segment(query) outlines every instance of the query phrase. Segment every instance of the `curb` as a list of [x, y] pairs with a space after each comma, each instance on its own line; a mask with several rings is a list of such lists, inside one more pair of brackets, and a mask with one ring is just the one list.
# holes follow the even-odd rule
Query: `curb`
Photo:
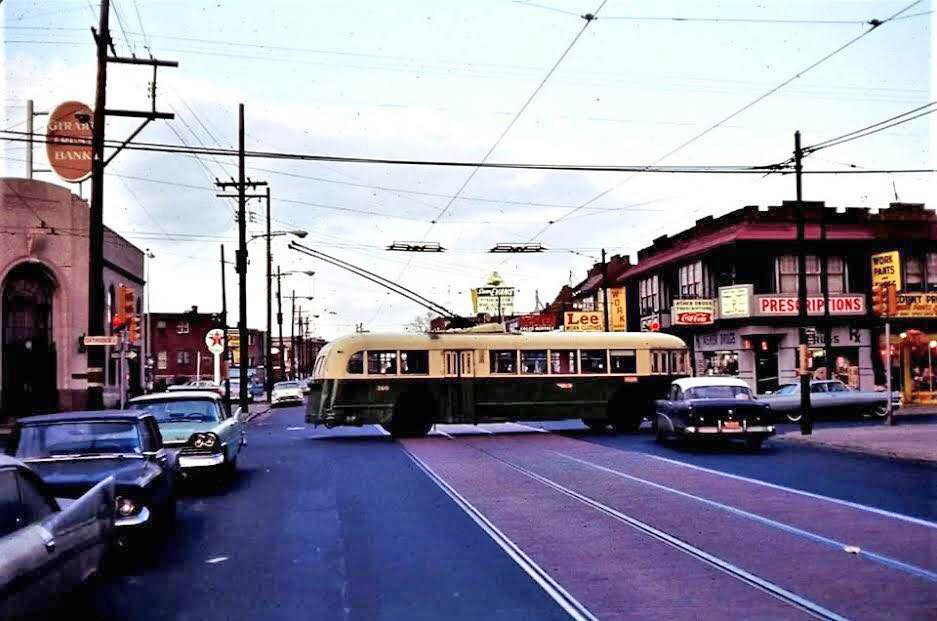
[[899, 454], [885, 450], [856, 446], [849, 446], [814, 440], [800, 440], [776, 436], [771, 439], [772, 443], [792, 445], [819, 449], [886, 459], [893, 461], [923, 465], [937, 469], [937, 460]]

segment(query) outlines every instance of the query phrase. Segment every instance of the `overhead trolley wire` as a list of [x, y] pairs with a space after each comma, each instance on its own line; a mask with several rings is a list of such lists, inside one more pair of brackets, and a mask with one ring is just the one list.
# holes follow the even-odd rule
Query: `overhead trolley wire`
[[937, 99], [927, 104], [892, 117], [833, 138], [822, 141], [806, 147], [802, 150], [807, 153], [835, 146], [874, 134], [921, 117], [937, 112]]

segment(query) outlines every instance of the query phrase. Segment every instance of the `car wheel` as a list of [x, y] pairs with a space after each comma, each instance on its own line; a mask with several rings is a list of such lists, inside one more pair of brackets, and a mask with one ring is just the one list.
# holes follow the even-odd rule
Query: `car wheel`
[[880, 418], [885, 418], [888, 413], [887, 409], [887, 405], [883, 403], [884, 404], [878, 404], [872, 407], [869, 411], [869, 415], [873, 417]]
[[800, 422], [803, 417], [803, 413], [799, 410], [788, 412], [785, 415], [788, 421], [793, 422], [791, 423], [796, 423]]
[[654, 427], [655, 439], [657, 443], [662, 444], [666, 443], [666, 435], [664, 430], [656, 419], [655, 420], [653, 426]]

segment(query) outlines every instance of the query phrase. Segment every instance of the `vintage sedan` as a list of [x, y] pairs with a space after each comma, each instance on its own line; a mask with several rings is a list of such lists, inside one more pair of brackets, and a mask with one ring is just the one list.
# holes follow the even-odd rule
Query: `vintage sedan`
[[66, 594], [99, 571], [110, 546], [114, 520], [114, 477], [107, 477], [63, 509], [39, 476], [23, 462], [0, 454], [0, 619], [40, 618]]
[[655, 401], [655, 415], [653, 423], [656, 437], [660, 443], [670, 438], [717, 439], [744, 440], [751, 449], [759, 449], [764, 440], [775, 432], [769, 407], [755, 399], [747, 383], [735, 377], [699, 377], [678, 379], [672, 383], [666, 399]]
[[302, 388], [299, 381], [285, 381], [274, 384], [271, 396], [271, 405], [275, 406], [283, 404], [302, 404], [303, 400], [303, 395]]
[[[887, 393], [882, 392], [854, 390], [838, 380], [812, 380], [810, 384], [811, 409], [818, 416], [845, 416], [866, 415], [883, 419], [887, 413]], [[769, 404], [776, 416], [784, 415], [789, 422], [799, 422], [802, 417], [800, 405], [800, 384], [783, 384], [776, 392], [757, 396], [759, 401]], [[897, 408], [900, 404], [899, 400], [893, 396], [893, 407]]]
[[11, 443], [13, 454], [37, 472], [61, 506], [66, 507], [106, 478], [113, 477], [115, 488], [115, 524], [118, 543], [125, 547], [138, 541], [154, 543], [159, 533], [174, 525], [176, 506], [175, 480], [177, 467], [174, 458], [163, 448], [161, 436], [154, 418], [144, 412], [106, 411], [70, 412], [21, 418], [17, 422]]
[[235, 473], [241, 449], [246, 443], [246, 434], [240, 408], [233, 415], [229, 415], [220, 396], [208, 391], [177, 391], [172, 393], [156, 393], [135, 398], [128, 403], [129, 409], [151, 414], [155, 418], [163, 438], [164, 446], [178, 453], [178, 463], [183, 473], [213, 473], [231, 476]]

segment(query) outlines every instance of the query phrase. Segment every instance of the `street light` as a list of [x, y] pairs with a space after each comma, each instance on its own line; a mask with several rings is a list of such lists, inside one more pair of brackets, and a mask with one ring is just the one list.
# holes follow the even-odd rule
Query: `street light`
[[[146, 379], [146, 370], [149, 365], [149, 358], [152, 353], [151, 320], [150, 300], [151, 290], [150, 278], [149, 274], [150, 262], [156, 255], [147, 247], [144, 254], [144, 273], [145, 289], [144, 294], [146, 305], [146, 309], [145, 336], [142, 340], [141, 348], [143, 353], [141, 362], [142, 388], [144, 392], [149, 392]], [[155, 364], [150, 372], [151, 378], [155, 384]]]
[[[281, 360], [281, 373], [285, 373], [285, 369], [284, 340], [282, 327], [282, 298], [281, 291], [282, 287], [281, 280], [282, 276], [297, 275], [301, 274], [303, 275], [312, 276], [316, 273], [311, 270], [292, 270], [285, 272], [281, 272], [278, 266], [277, 271], [277, 320], [279, 336], [278, 340]], [[272, 386], [272, 360], [268, 357], [270, 361], [270, 375], [268, 378], [268, 400], [269, 402]], [[272, 339], [272, 330], [270, 335]]]
[[264, 233], [251, 235], [247, 242], [249, 242], [259, 238], [277, 237], [281, 236], [292, 235], [300, 238], [304, 238], [308, 235], [307, 231], [295, 229], [297, 230], [289, 230], [275, 231], [268, 233]]

